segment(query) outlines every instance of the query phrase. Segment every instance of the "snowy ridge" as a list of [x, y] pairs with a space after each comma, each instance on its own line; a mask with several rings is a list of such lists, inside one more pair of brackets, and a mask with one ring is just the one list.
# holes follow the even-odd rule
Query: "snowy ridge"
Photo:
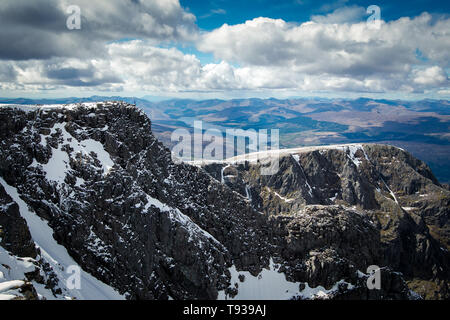
[[64, 109], [72, 110], [77, 108], [81, 106], [90, 107], [96, 107], [98, 103], [100, 103], [100, 101], [98, 102], [85, 102], [81, 103], [63, 104], [54, 104], [42, 105], [10, 104], [0, 104], [0, 107], [11, 108], [19, 110], [26, 112], [30, 112], [38, 110]]
[[364, 151], [363, 145], [371, 143], [359, 143], [357, 144], [340, 144], [334, 145], [312, 146], [292, 148], [286, 149], [268, 150], [244, 154], [232, 157], [222, 160], [206, 159], [191, 161], [184, 161], [184, 162], [192, 165], [199, 166], [215, 163], [230, 164], [235, 164], [242, 163], [247, 161], [251, 163], [260, 161], [266, 159], [281, 157], [295, 154], [306, 153], [314, 151], [333, 150], [349, 151], [349, 159], [353, 161], [358, 167], [361, 161], [354, 155], [359, 148], [363, 151], [367, 160], [367, 156]]
[[[302, 147], [286, 149], [273, 150], [269, 150], [251, 153], [236, 156], [224, 160], [223, 163], [236, 163], [248, 161], [251, 162], [255, 162], [262, 159], [274, 157], [279, 157], [288, 155], [293, 154], [305, 153], [314, 151], [327, 150], [341, 150], [346, 149], [355, 150], [355, 153], [358, 148], [362, 148], [362, 144], [343, 144], [339, 145], [312, 146]], [[215, 162], [212, 159], [211, 162]]]

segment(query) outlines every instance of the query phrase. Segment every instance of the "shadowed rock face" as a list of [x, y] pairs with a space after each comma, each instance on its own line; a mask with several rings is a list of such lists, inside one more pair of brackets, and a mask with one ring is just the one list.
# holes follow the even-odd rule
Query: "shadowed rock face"
[[[326, 239], [333, 244], [345, 244], [351, 249], [340, 255], [348, 259], [352, 256], [351, 251], [357, 250], [358, 258], [352, 257], [352, 261], [364, 261], [363, 257], [372, 257], [366, 262], [389, 266], [403, 273], [409, 281], [411, 286], [427, 298], [445, 298], [449, 296], [448, 286], [449, 272], [449, 207], [450, 194], [445, 186], [441, 186], [426, 165], [403, 150], [387, 145], [366, 145], [340, 146], [333, 148], [318, 147], [314, 150], [294, 151], [280, 155], [280, 169], [277, 174], [270, 176], [260, 176], [261, 164], [257, 162], [232, 164], [226, 164], [226, 171], [233, 172], [231, 180], [225, 174], [225, 183], [243, 196], [247, 195], [253, 207], [261, 211], [273, 221], [288, 221], [285, 225], [288, 248], [294, 243], [299, 243], [296, 248], [304, 246], [312, 240], [301, 231], [292, 241], [292, 231], [289, 226], [297, 225], [297, 220], [304, 221], [305, 214], [318, 206], [324, 210], [338, 211], [341, 215], [350, 210], [355, 210], [372, 221], [372, 232], [376, 232], [377, 238], [370, 232], [365, 232], [361, 242], [355, 242], [353, 238], [337, 239], [332, 236], [337, 232], [333, 229], [339, 225], [334, 218], [326, 218], [327, 224], [316, 222], [325, 226], [326, 235], [313, 234], [312, 239]], [[217, 178], [225, 164], [209, 164], [203, 168]], [[360, 222], [354, 221], [340, 231], [344, 234], [353, 235], [357, 226], [361, 226]], [[375, 246], [370, 252], [361, 245], [365, 242]], [[432, 285], [416, 285], [422, 281], [434, 283]], [[309, 230], [301, 224], [296, 230]], [[432, 287], [422, 291], [420, 287]]]
[[6, 192], [4, 188], [0, 184], [0, 206], [1, 210], [0, 221], [0, 245], [13, 254], [22, 257], [30, 257], [35, 258], [37, 255], [37, 251], [34, 245], [25, 220], [20, 216], [19, 207]]
[[[244, 199], [213, 179], [201, 169], [187, 165], [172, 164], [170, 152], [151, 135], [149, 119], [137, 109], [126, 104], [112, 103], [90, 107], [47, 109], [29, 112], [1, 108], [2, 138], [0, 161], [0, 173], [8, 185], [16, 187], [24, 200], [36, 214], [47, 220], [54, 231], [54, 238], [67, 249], [76, 262], [99, 279], [127, 294], [129, 298], [144, 299], [190, 298], [211, 299], [216, 298], [218, 290], [227, 287], [228, 268], [233, 263], [257, 274], [269, 260], [267, 235], [264, 218], [249, 206]], [[102, 166], [102, 149], [108, 153], [114, 165], [106, 171]], [[99, 141], [101, 148], [96, 151], [89, 150], [88, 141]], [[56, 157], [62, 158], [59, 169], [50, 167]], [[22, 245], [17, 239], [16, 247], [21, 249]]]
[[[223, 164], [211, 164], [203, 168], [172, 162], [170, 152], [152, 136], [150, 120], [136, 107], [117, 102], [106, 102], [95, 105], [55, 108], [42, 108], [26, 112], [18, 109], [0, 107], [0, 176], [6, 184], [15, 188], [33, 213], [48, 221], [56, 241], [63, 246], [82, 268], [131, 299], [215, 299], [221, 289], [233, 296], [236, 292], [235, 284], [230, 282], [230, 266], [257, 276], [272, 258], [289, 281], [307, 283], [311, 287], [322, 286], [328, 289], [343, 279], [347, 284], [328, 294], [329, 299], [364, 299], [371, 298], [406, 299], [413, 298], [399, 270], [411, 281], [418, 279], [439, 283], [439, 297], [446, 297], [445, 284], [448, 278], [448, 251], [441, 249], [448, 234], [448, 191], [441, 188], [427, 167], [401, 150], [385, 146], [367, 145], [351, 153], [344, 149], [317, 151], [282, 157], [278, 174], [262, 177], [257, 162], [229, 166], [224, 170], [225, 184], [221, 183]], [[34, 246], [17, 204], [0, 185], [0, 245], [14, 255], [35, 257], [40, 263], [42, 282], [57, 282], [40, 252]], [[373, 264], [383, 266], [383, 287], [377, 291], [368, 290], [365, 283], [367, 267]]]

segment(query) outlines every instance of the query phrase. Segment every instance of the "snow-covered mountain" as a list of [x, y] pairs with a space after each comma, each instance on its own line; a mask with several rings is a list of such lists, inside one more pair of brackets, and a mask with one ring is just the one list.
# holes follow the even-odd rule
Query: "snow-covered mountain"
[[[427, 298], [431, 289], [420, 291], [420, 285], [436, 288], [436, 298], [448, 297], [448, 210], [449, 192], [439, 184], [425, 165], [400, 149], [373, 145], [346, 146], [309, 150], [291, 150], [281, 157], [279, 174], [267, 177], [258, 175], [258, 162], [214, 163], [203, 166], [172, 162], [170, 151], [152, 135], [150, 119], [137, 107], [121, 102], [104, 102], [55, 106], [0, 106], [0, 299], [283, 299], [335, 298], [348, 299], [384, 298], [405, 299], [418, 298], [412, 288]], [[382, 266], [382, 290], [369, 290], [366, 285], [368, 265]], [[80, 277], [73, 281], [78, 269]]]

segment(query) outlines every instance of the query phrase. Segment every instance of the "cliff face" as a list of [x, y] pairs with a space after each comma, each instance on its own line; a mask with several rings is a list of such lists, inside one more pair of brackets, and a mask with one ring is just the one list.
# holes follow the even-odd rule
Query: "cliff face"
[[[237, 192], [248, 197], [253, 207], [264, 212], [270, 221], [289, 221], [284, 225], [286, 246], [290, 248], [295, 243], [302, 248], [301, 254], [305, 254], [305, 244], [327, 239], [327, 246], [338, 251], [343, 258], [349, 259], [359, 267], [369, 264], [385, 265], [403, 273], [409, 285], [426, 298], [448, 298], [449, 260], [449, 228], [450, 194], [447, 189], [439, 184], [428, 167], [405, 151], [391, 146], [369, 144], [302, 148], [282, 152], [280, 156], [280, 169], [277, 174], [270, 176], [259, 176], [261, 164], [256, 161], [205, 165], [205, 170], [217, 178], [223, 177], [224, 183]], [[342, 219], [328, 219], [322, 234], [315, 232], [310, 241], [304, 233], [307, 229], [305, 215], [311, 215], [311, 219], [319, 219], [316, 213], [324, 211], [339, 211], [337, 216], [349, 211], [355, 211], [370, 220], [372, 226], [363, 232], [361, 240], [357, 241], [357, 221], [341, 227], [342, 234], [336, 237], [334, 230], [342, 224]], [[301, 233], [292, 240], [293, 225]], [[325, 225], [318, 222], [311, 225]]]
[[[144, 299], [177, 299], [260, 298], [252, 290], [256, 287], [284, 298], [414, 298], [405, 281], [419, 292], [422, 286], [438, 288], [434, 296], [427, 290], [428, 297], [447, 297], [448, 263], [448, 207], [449, 191], [441, 188], [427, 167], [401, 150], [385, 146], [365, 145], [354, 152], [341, 148], [288, 155], [281, 158], [279, 172], [272, 176], [259, 176], [259, 163], [229, 164], [212, 164], [202, 168], [186, 164], [173, 164], [169, 151], [151, 134], [151, 123], [145, 114], [133, 106], [117, 102], [34, 108], [0, 107], [0, 287], [0, 293], [11, 298]], [[367, 290], [365, 269], [373, 263], [382, 267], [382, 290]], [[70, 286], [73, 266], [80, 267], [80, 287]], [[272, 280], [282, 276], [275, 286]]]

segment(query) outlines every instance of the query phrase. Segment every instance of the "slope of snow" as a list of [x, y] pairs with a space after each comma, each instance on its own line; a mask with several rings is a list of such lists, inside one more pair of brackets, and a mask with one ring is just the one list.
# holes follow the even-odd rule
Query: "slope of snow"
[[41, 254], [50, 265], [60, 281], [59, 285], [63, 291], [65, 296], [73, 297], [77, 299], [94, 300], [98, 299], [107, 300], [111, 300], [124, 299], [125, 297], [121, 295], [111, 287], [105, 284], [80, 268], [81, 271], [80, 276], [81, 289], [68, 289], [66, 286], [67, 282], [73, 274], [65, 272], [71, 266], [79, 266], [68, 253], [65, 247], [57, 243], [53, 237], [53, 231], [45, 221], [29, 210], [27, 205], [20, 197], [16, 188], [9, 185], [0, 176], [0, 182], [3, 186], [9, 195], [19, 206], [20, 212], [22, 216], [26, 221], [33, 239], [41, 251]]
[[[283, 273], [279, 273], [271, 258], [269, 269], [263, 269], [261, 273], [256, 277], [251, 275], [250, 272], [244, 271], [237, 271], [234, 265], [229, 269], [231, 276], [231, 285], [233, 288], [236, 282], [238, 285], [238, 294], [232, 298], [226, 295], [224, 290], [220, 291], [219, 292], [218, 300], [287, 300], [299, 294], [299, 288], [300, 282], [295, 283], [287, 281], [285, 276]], [[240, 282], [239, 275], [244, 275], [245, 277], [244, 282]]]
[[77, 151], [79, 152], [83, 152], [89, 154], [92, 152], [96, 153], [97, 157], [97, 158], [100, 162], [102, 166], [104, 174], [106, 174], [113, 167], [114, 163], [111, 158], [109, 154], [104, 148], [102, 144], [98, 141], [91, 139], [87, 139], [80, 142], [79, 145], [82, 148]]
[[8, 291], [14, 290], [19, 288], [25, 284], [25, 281], [19, 280], [11, 280], [13, 281], [8, 281], [0, 283], [0, 300], [9, 300], [13, 299], [18, 296], [9, 292]]
[[[238, 294], [234, 297], [227, 296], [224, 290], [219, 291], [218, 300], [287, 300], [296, 297], [300, 297], [303, 299], [316, 299], [318, 298], [325, 299], [338, 289], [339, 284], [346, 283], [343, 279], [334, 284], [332, 288], [328, 290], [320, 286], [313, 288], [309, 287], [308, 283], [303, 283], [306, 287], [300, 291], [300, 286], [301, 282], [293, 282], [287, 281], [283, 273], [278, 272], [279, 267], [275, 265], [272, 259], [270, 259], [269, 269], [263, 269], [259, 275], [255, 277], [246, 271], [237, 271], [234, 265], [229, 269], [231, 276], [231, 286], [233, 287], [237, 284]], [[239, 274], [245, 277], [243, 283], [239, 279]], [[352, 289], [353, 285], [347, 283], [348, 289]]]
[[386, 183], [384, 179], [381, 178], [382, 181], [389, 192], [393, 198], [397, 205], [398, 203], [399, 205], [399, 203], [394, 193], [389, 187], [387, 183]]
[[[36, 268], [35, 264], [36, 262], [33, 258], [27, 257], [20, 258], [11, 254], [0, 245], [0, 300], [10, 300], [23, 296], [17, 289], [11, 289], [11, 285], [14, 287], [18, 285], [23, 285], [26, 278], [25, 273], [35, 272]], [[43, 296], [52, 296], [51, 290], [47, 289], [43, 286], [37, 289], [36, 287], [38, 295]]]
[[274, 193], [277, 197], [284, 201], [284, 202], [289, 203], [295, 200], [294, 198], [287, 198], [281, 195], [277, 192], [268, 187], [266, 187], [270, 193]]
[[359, 149], [363, 149], [361, 145], [350, 145], [349, 147], [348, 145], [348, 149], [350, 153], [350, 155], [349, 156], [353, 163], [354, 163], [358, 168], [361, 163], [361, 161], [355, 155], [355, 154]]
[[[70, 168], [70, 158], [68, 153], [63, 148], [63, 146], [68, 145], [74, 150], [73, 154], [81, 153], [84, 156], [91, 157], [91, 153], [95, 153], [102, 167], [103, 174], [107, 174], [114, 164], [114, 163], [109, 154], [104, 148], [102, 144], [96, 140], [90, 139], [79, 141], [68, 132], [65, 128], [66, 123], [56, 123], [51, 130], [50, 135], [56, 133], [58, 128], [61, 131], [63, 142], [59, 145], [57, 149], [52, 148], [52, 155], [48, 162], [48, 163], [42, 165], [42, 169], [46, 174], [46, 180], [55, 181], [59, 184], [62, 184]], [[43, 145], [46, 137], [45, 135], [41, 135], [41, 145]], [[38, 164], [35, 160], [31, 166], [37, 166]]]
[[46, 179], [50, 181], [54, 181], [60, 184], [64, 183], [64, 180], [70, 167], [70, 160], [68, 154], [60, 148], [56, 149], [52, 149], [52, 155], [48, 162], [41, 166], [46, 175]]
[[350, 159], [355, 160], [360, 160], [353, 155], [358, 149], [362, 149], [364, 151], [361, 144], [341, 144], [339, 145], [335, 145], [313, 146], [284, 149], [268, 150], [244, 154], [222, 160], [208, 160], [186, 161], [184, 162], [194, 165], [202, 165], [214, 163], [225, 163], [230, 164], [241, 163], [246, 161], [251, 162], [256, 162], [268, 158], [280, 157], [288, 155], [310, 152], [314, 151], [329, 150], [345, 150], [349, 149], [350, 153]]
[[11, 280], [13, 281], [9, 281], [1, 283], [0, 284], [0, 292], [6, 291], [16, 287], [18, 287], [22, 286], [25, 282], [21, 280]]
[[[0, 245], [0, 282], [15, 279], [25, 279], [25, 273], [33, 272], [36, 269], [34, 264], [35, 260], [31, 258], [19, 258], [12, 255], [2, 247]], [[8, 268], [4, 267], [8, 265]]]
[[23, 297], [19, 290], [25, 283], [25, 281], [21, 280], [7, 280], [5, 281], [3, 272], [0, 272], [0, 300], [11, 300]]

